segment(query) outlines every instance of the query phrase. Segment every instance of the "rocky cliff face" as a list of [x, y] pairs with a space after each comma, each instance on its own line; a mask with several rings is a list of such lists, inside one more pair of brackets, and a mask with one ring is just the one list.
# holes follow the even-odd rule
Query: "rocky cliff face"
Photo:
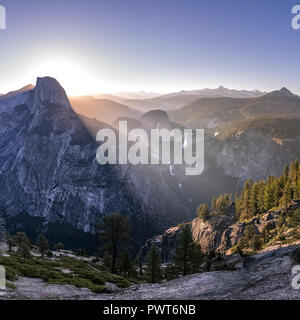
[[[224, 255], [231, 254], [232, 250], [245, 235], [246, 226], [252, 225], [256, 234], [260, 235], [264, 229], [273, 230], [277, 228], [280, 215], [284, 212], [293, 211], [300, 208], [300, 200], [293, 200], [290, 205], [285, 208], [278, 210], [272, 210], [261, 215], [257, 216], [246, 222], [236, 222], [235, 213], [233, 208], [230, 208], [227, 212], [222, 214], [214, 213], [207, 221], [197, 218], [192, 221], [191, 225], [191, 229], [194, 241], [200, 245], [203, 252], [207, 254], [214, 253]], [[180, 225], [169, 229], [164, 232], [164, 233], [149, 240], [141, 247], [140, 252], [142, 257], [145, 257], [152, 244], [156, 245], [161, 255], [163, 262], [171, 262], [173, 254], [178, 242], [179, 236], [184, 225]], [[279, 242], [277, 246], [281, 246]]]
[[[131, 217], [133, 226], [134, 238], [140, 244], [154, 234], [173, 224], [192, 217], [193, 212], [187, 204], [188, 200], [177, 195], [181, 190], [178, 185], [174, 188], [165, 176], [170, 176], [169, 167], [153, 169], [143, 167], [99, 165], [96, 160], [96, 151], [98, 147], [95, 141], [95, 133], [101, 128], [109, 126], [94, 120], [80, 119], [72, 109], [64, 90], [54, 78], [38, 78], [35, 89], [11, 95], [0, 101], [0, 151], [0, 205], [9, 217], [16, 216], [21, 212], [27, 212], [31, 216], [44, 218], [44, 226], [52, 222], [66, 223], [86, 232], [95, 232], [96, 226], [103, 216], [113, 212], [121, 212]], [[169, 203], [170, 199], [174, 199], [174, 203]]]
[[141, 247], [139, 252], [140, 256], [144, 262], [146, 256], [150, 249], [153, 244], [155, 244], [160, 254], [162, 263], [167, 263], [172, 261], [172, 258], [175, 252], [175, 249], [179, 239], [179, 237], [185, 224], [182, 224], [182, 225], [168, 229], [161, 235], [155, 237], [146, 241], [146, 243]]
[[[285, 166], [289, 160], [294, 160], [299, 152], [298, 137], [288, 140], [272, 140], [271, 136], [256, 132], [245, 131], [239, 135], [233, 135], [223, 140], [208, 133], [205, 139], [205, 172], [200, 176], [185, 176], [185, 165], [130, 165], [100, 166], [96, 160], [96, 151], [95, 134], [100, 128], [109, 127], [104, 123], [78, 116], [71, 107], [64, 90], [54, 78], [38, 78], [35, 88], [29, 88], [0, 97], [0, 205], [9, 217], [14, 217], [25, 211], [31, 216], [42, 218], [44, 227], [53, 222], [65, 223], [86, 232], [95, 232], [97, 224], [103, 216], [112, 212], [121, 212], [131, 217], [136, 240], [138, 245], [155, 234], [159, 234], [171, 226], [182, 222], [191, 221], [195, 216], [195, 211], [200, 202], [209, 202], [211, 198], [225, 192], [233, 192], [248, 178], [262, 178]], [[134, 124], [150, 130], [152, 128], [184, 128], [169, 121], [168, 115], [164, 112], [156, 110], [144, 115], [140, 121], [136, 120]], [[232, 223], [220, 220], [220, 225]]]
[[1, 151], [0, 164], [1, 179], [0, 186], [0, 201], [8, 215], [17, 215], [20, 211], [25, 211], [34, 216], [45, 217], [47, 222], [52, 221], [58, 221], [70, 223], [78, 228], [88, 232], [94, 231], [96, 221], [103, 215], [115, 211], [124, 211], [128, 213], [133, 209], [133, 201], [130, 195], [119, 186], [123, 185], [113, 167], [103, 167], [98, 165], [95, 158], [96, 146], [94, 142], [76, 114], [72, 111], [67, 97], [63, 89], [54, 79], [48, 78], [38, 79], [35, 89], [19, 96], [15, 96], [0, 104], [1, 120], [0, 128], [2, 137], [0, 144]]
[[220, 147], [215, 157], [217, 166], [223, 169], [226, 175], [238, 178], [240, 185], [250, 178], [257, 181], [271, 175], [278, 176], [285, 166], [299, 157], [300, 143], [300, 136], [296, 136], [282, 139], [273, 137], [253, 129], [253, 130], [240, 131], [226, 139], [220, 144]]

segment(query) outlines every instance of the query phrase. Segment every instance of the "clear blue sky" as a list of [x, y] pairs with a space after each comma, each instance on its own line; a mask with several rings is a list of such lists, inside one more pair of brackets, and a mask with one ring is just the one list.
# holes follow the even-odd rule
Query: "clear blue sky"
[[291, 10], [294, 4], [300, 4], [300, 0], [89, 0], [82, 1], [65, 0], [0, 0], [0, 4], [6, 6], [7, 16], [7, 30], [0, 30], [0, 93], [34, 81], [35, 77], [51, 73], [73, 94], [82, 88], [78, 94], [93, 92], [104, 92], [142, 90], [166, 92], [175, 90], [222, 86], [235, 88], [271, 90], [286, 86], [300, 95], [300, 30], [296, 31], [291, 28]]

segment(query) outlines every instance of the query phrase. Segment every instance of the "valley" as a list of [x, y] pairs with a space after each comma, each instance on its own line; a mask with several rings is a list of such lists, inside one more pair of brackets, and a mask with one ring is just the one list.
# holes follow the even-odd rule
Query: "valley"
[[[288, 285], [299, 241], [298, 221], [292, 227], [291, 222], [298, 218], [293, 213], [300, 209], [298, 193], [294, 194], [283, 203], [281, 199], [250, 214], [250, 203], [245, 203], [236, 196], [220, 209], [213, 208], [212, 204], [204, 219], [199, 210], [214, 198], [220, 201], [231, 194], [245, 192], [245, 183], [255, 189], [255, 181], [279, 176], [285, 166], [299, 158], [300, 134], [300, 98], [284, 88], [270, 93], [231, 91], [221, 87], [217, 91], [193, 92], [193, 99], [186, 93], [170, 95], [172, 103], [149, 109], [148, 98], [137, 108], [123, 101], [86, 97], [68, 98], [63, 88], [55, 79], [48, 77], [37, 79], [36, 86], [28, 86], [0, 97], [0, 131], [2, 135], [0, 163], [0, 196], [1, 214], [7, 231], [14, 235], [25, 231], [34, 243], [40, 233], [46, 234], [51, 249], [57, 242], [63, 242], [69, 250], [84, 250], [87, 254], [86, 262], [72, 251], [52, 252], [53, 257], [41, 261], [33, 245], [30, 260], [23, 260], [29, 270], [17, 266], [15, 253], [7, 253], [5, 229], [1, 230], [2, 244], [1, 264], [15, 265], [11, 275], [11, 284], [2, 297], [13, 299], [41, 299], [50, 292], [48, 299], [154, 299], [220, 299], [283, 298], [297, 299], [297, 293]], [[204, 172], [198, 176], [186, 176], [187, 164], [138, 164], [99, 165], [96, 160], [96, 153], [99, 146], [96, 136], [100, 129], [110, 130], [117, 137], [120, 131], [116, 124], [122, 119], [127, 121], [128, 130], [141, 129], [148, 134], [154, 129], [177, 129], [183, 134], [187, 128], [205, 129], [204, 144]], [[144, 269], [153, 243], [157, 248], [163, 265], [164, 279], [155, 284], [146, 283], [146, 276], [135, 276], [128, 280], [109, 272], [103, 264], [107, 257], [97, 251], [103, 243], [99, 242], [98, 225], [113, 213], [122, 213], [131, 223], [130, 255], [141, 257]], [[203, 255], [201, 267], [195, 273], [179, 276], [173, 264], [173, 257], [185, 226], [190, 228], [193, 242], [200, 246]], [[57, 267], [71, 271], [72, 277], [58, 271]], [[295, 191], [298, 179], [291, 176], [290, 181]], [[273, 283], [279, 276], [280, 284], [274, 288]], [[268, 241], [262, 240], [268, 230]], [[97, 274], [102, 280], [92, 281]], [[50, 277], [41, 276], [41, 269]], [[274, 187], [280, 194], [285, 190]], [[150, 100], [160, 101], [160, 97], [154, 97]], [[238, 210], [235, 203], [243, 203]], [[182, 107], [182, 94], [186, 105]], [[250, 235], [249, 226], [255, 229]]]

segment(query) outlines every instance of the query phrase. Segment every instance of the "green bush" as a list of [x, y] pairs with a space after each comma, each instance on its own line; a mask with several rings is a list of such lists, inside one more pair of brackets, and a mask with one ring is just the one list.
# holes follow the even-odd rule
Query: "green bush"
[[177, 267], [179, 266], [171, 265], [172, 264], [168, 265], [167, 265], [164, 271], [164, 273], [165, 277], [168, 281], [173, 279], [178, 278], [178, 277], [181, 272], [181, 268]]
[[6, 287], [12, 289], [12, 290], [16, 290], [17, 289], [15, 285], [11, 283], [7, 282], [6, 283]]
[[[122, 288], [126, 288], [130, 286], [131, 282], [120, 276], [101, 271], [100, 267], [95, 269], [94, 265], [86, 261], [79, 260], [69, 257], [63, 257], [58, 260], [60, 261], [50, 261], [46, 259], [36, 258], [25, 259], [13, 254], [9, 257], [0, 257], [0, 265], [5, 265], [7, 280], [12, 281], [17, 280], [17, 275], [32, 278], [39, 278], [49, 283], [61, 285], [68, 284], [81, 288], [85, 287], [96, 293], [109, 293], [109, 290], [104, 286], [107, 281], [115, 284]], [[72, 273], [64, 273], [57, 268], [69, 269]]]
[[11, 268], [13, 267], [6, 266], [5, 271], [6, 279], [10, 281], [16, 281], [17, 279], [17, 275], [15, 269]]

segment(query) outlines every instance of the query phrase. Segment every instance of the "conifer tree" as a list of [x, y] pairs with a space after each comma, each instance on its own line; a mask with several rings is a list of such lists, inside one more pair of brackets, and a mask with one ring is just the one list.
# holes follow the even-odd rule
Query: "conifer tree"
[[258, 183], [254, 183], [252, 186], [250, 198], [249, 205], [250, 209], [251, 217], [256, 215], [259, 211], [258, 204], [259, 188], [259, 184]]
[[103, 257], [102, 258], [102, 263], [105, 268], [109, 270], [111, 270], [112, 262], [112, 257], [108, 250], [107, 249], [104, 253]]
[[289, 180], [288, 179], [283, 190], [283, 195], [281, 199], [281, 205], [286, 206], [287, 206], [292, 199], [292, 194], [291, 185]]
[[200, 266], [202, 259], [202, 255], [200, 247], [193, 240], [192, 233], [189, 225], [186, 225], [183, 230], [179, 238], [178, 245], [177, 245], [174, 257], [175, 265], [181, 269], [184, 276], [190, 273], [197, 272]]
[[6, 239], [7, 241], [9, 252], [12, 252], [12, 248], [15, 244], [15, 242], [11, 235], [8, 233], [7, 234]]
[[29, 258], [30, 256], [30, 241], [26, 234], [23, 232], [19, 232], [14, 236], [14, 240], [17, 245], [18, 249], [18, 253], [24, 258]]
[[211, 207], [213, 211], [216, 210], [216, 203], [217, 199], [214, 197], [213, 199], [212, 197]]
[[105, 217], [102, 222], [99, 226], [100, 232], [100, 240], [105, 242], [104, 248], [110, 253], [112, 259], [111, 266], [111, 272], [116, 274], [116, 263], [121, 251], [121, 247], [129, 240], [130, 220], [126, 217], [120, 214], [115, 213]]
[[156, 283], [160, 281], [162, 277], [161, 264], [160, 254], [159, 253], [157, 249], [156, 245], [153, 244], [150, 249], [149, 253], [146, 257], [146, 262], [145, 277], [148, 282], [152, 283]]
[[120, 265], [121, 273], [122, 271], [124, 276], [126, 279], [132, 267], [132, 264], [128, 250], [127, 249], [123, 252]]
[[265, 180], [264, 182], [263, 180], [259, 182], [259, 189], [257, 199], [257, 205], [259, 213], [263, 213], [264, 211], [264, 196], [265, 184]]
[[40, 234], [38, 240], [37, 245], [42, 256], [43, 259], [45, 255], [49, 248], [49, 245], [47, 240], [43, 234]]
[[205, 221], [209, 219], [210, 215], [209, 209], [207, 204], [202, 204], [198, 207], [197, 211], [198, 215], [198, 217], [204, 221]]

